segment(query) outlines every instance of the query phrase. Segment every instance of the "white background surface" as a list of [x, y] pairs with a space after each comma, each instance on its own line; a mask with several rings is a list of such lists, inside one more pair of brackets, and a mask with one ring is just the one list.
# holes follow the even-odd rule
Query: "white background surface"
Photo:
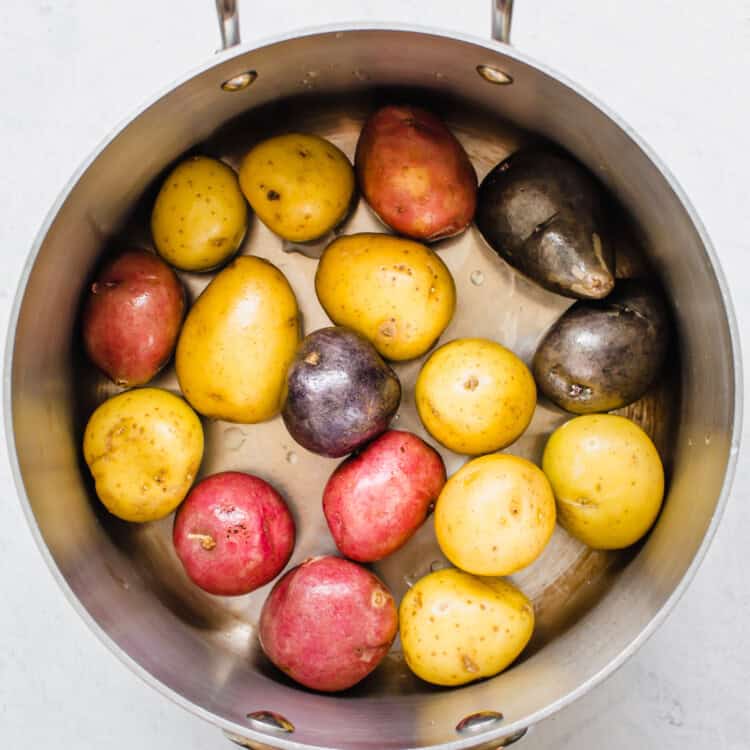
[[[750, 0], [627, 0], [517, 0], [513, 40], [517, 47], [578, 81], [624, 117], [657, 151], [682, 184], [701, 215], [718, 250], [733, 293], [741, 330], [750, 323], [750, 186]], [[0, 326], [5, 332], [12, 298], [24, 260], [43, 217], [76, 166], [103, 137], [142, 100], [209, 55], [219, 44], [212, 0], [4, 0], [0, 5], [0, 261]], [[580, 748], [587, 750], [676, 749], [706, 747], [734, 750], [750, 749], [750, 592], [746, 567], [750, 562], [750, 471], [741, 457], [734, 493], [718, 535], [693, 585], [665, 625], [625, 667], [592, 694], [538, 727], [521, 745], [525, 750]], [[231, 747], [214, 728], [180, 710], [135, 678], [91, 635], [59, 591], [35, 547], [17, 501], [6, 456], [1, 455], [0, 480], [0, 746], [16, 749], [36, 747], [189, 750]], [[420, 23], [486, 36], [489, 29], [489, 0], [324, 0], [308, 4], [295, 0], [241, 2], [243, 39], [248, 41], [304, 25], [361, 19]], [[60, 273], [72, 272], [61, 257]]]

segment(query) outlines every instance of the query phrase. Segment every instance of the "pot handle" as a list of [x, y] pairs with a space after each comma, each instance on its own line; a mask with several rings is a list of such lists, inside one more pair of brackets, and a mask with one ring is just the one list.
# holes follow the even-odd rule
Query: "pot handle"
[[[215, 0], [219, 22], [223, 51], [240, 43], [239, 18], [237, 0]], [[510, 35], [513, 5], [513, 0], [492, 0], [492, 38], [507, 45], [510, 41]]]
[[510, 44], [510, 36], [513, 6], [513, 0], [492, 0], [492, 38], [498, 41], [506, 44]]
[[216, 0], [216, 5], [221, 35], [222, 47], [223, 51], [240, 43], [239, 16], [237, 4], [237, 0]]

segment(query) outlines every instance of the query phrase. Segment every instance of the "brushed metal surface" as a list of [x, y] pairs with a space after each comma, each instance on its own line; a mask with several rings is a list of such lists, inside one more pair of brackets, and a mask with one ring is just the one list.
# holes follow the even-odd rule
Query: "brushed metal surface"
[[[20, 481], [42, 548], [80, 611], [111, 648], [142, 676], [188, 708], [253, 743], [290, 748], [305, 746], [350, 748], [489, 747], [565, 704], [611, 671], [647, 636], [685, 585], [716, 525], [736, 453], [739, 421], [739, 360], [729, 303], [705, 235], [673, 183], [626, 128], [568, 84], [505, 47], [423, 31], [341, 27], [226, 53], [138, 114], [86, 164], [44, 226], [18, 302], [5, 383]], [[102, 253], [132, 243], [149, 245], [146, 218], [159, 176], [179, 154], [194, 148], [234, 163], [255, 140], [273, 131], [310, 130], [330, 138], [351, 156], [362, 118], [377, 102], [410, 92], [443, 113], [467, 149], [481, 177], [500, 159], [531, 138], [549, 137], [569, 149], [601, 178], [638, 222], [651, 260], [670, 294], [680, 334], [680, 358], [673, 363], [672, 378], [631, 411], [656, 437], [672, 470], [668, 500], [655, 530], [642, 546], [623, 555], [587, 551], [559, 529], [541, 559], [514, 578], [535, 602], [539, 624], [531, 647], [511, 670], [491, 680], [456, 690], [433, 689], [414, 679], [403, 665], [397, 642], [383, 669], [343, 696], [319, 696], [292, 686], [265, 661], [255, 645], [254, 628], [266, 588], [240, 599], [216, 599], [189, 584], [172, 551], [169, 520], [142, 526], [126, 525], [109, 516], [95, 499], [80, 454], [81, 427], [97, 402], [116, 391], [83, 362], [75, 342], [78, 300]], [[540, 335], [571, 302], [535, 287], [498, 260], [473, 229], [436, 247], [457, 280], [459, 310], [442, 340], [468, 334], [494, 337], [528, 360]], [[310, 454], [292, 442], [279, 419], [255, 427], [206, 422], [207, 448], [202, 473], [232, 468], [255, 472], [275, 483], [292, 504], [301, 532], [292, 562], [333, 549], [320, 508], [320, 488], [336, 463]], [[255, 219], [242, 250], [271, 259], [284, 271], [298, 295], [307, 332], [328, 323], [311, 288], [316, 259], [289, 252]], [[428, 523], [404, 550], [376, 567], [399, 597], [414, 578], [443, 563]], [[546, 436], [566, 415], [542, 403], [528, 432], [509, 451], [538, 459]], [[411, 398], [418, 362], [398, 366], [405, 399], [396, 426], [422, 433]], [[280, 737], [248, 727], [245, 716], [256, 711], [275, 711], [295, 725], [294, 733]], [[458, 736], [454, 728], [463, 717], [485, 710], [504, 714], [501, 726], [472, 737]], [[483, 63], [505, 70], [515, 80], [512, 86], [492, 86], [475, 73]], [[221, 83], [246, 70], [257, 71], [257, 80], [245, 92], [222, 92]], [[381, 228], [362, 202], [344, 232]], [[183, 274], [193, 297], [209, 277]], [[172, 370], [165, 371], [155, 384], [176, 388]], [[443, 452], [450, 472], [466, 459]]]

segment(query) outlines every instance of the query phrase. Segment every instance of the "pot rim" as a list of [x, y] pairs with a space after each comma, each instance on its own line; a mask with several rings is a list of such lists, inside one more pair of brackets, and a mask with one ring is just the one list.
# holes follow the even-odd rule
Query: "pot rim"
[[[71, 176], [48, 211], [36, 235], [18, 281], [10, 313], [4, 354], [3, 393], [4, 421], [8, 456], [18, 496], [34, 540], [48, 568], [69, 603], [102, 644], [145, 683], [184, 709], [230, 734], [264, 745], [290, 750], [337, 750], [302, 743], [266, 733], [223, 719], [189, 700], [153, 676], [110, 638], [73, 592], [57, 565], [43, 538], [30, 504], [20, 470], [13, 426], [12, 369], [18, 319], [29, 279], [42, 245], [58, 213], [82, 176], [116, 137], [144, 112], [179, 86], [212, 68], [255, 50], [299, 38], [334, 33], [371, 31], [410, 33], [463, 42], [503, 55], [534, 68], [551, 77], [599, 110], [631, 139], [654, 165], [681, 203], [700, 238], [719, 288], [729, 331], [732, 350], [733, 389], [731, 439], [728, 459], [720, 494], [704, 537], [691, 563], [666, 601], [637, 636], [613, 659], [598, 672], [567, 693], [523, 721], [519, 721], [475, 735], [432, 746], [436, 750], [463, 750], [511, 736], [541, 721], [577, 700], [617, 670], [649, 639], [680, 600], [705, 557], [725, 510], [734, 480], [741, 439], [743, 415], [743, 377], [739, 331], [728, 285], [717, 254], [706, 229], [686, 194], [674, 176], [647, 142], [626, 122], [595, 96], [552, 68], [506, 44], [473, 35], [419, 25], [372, 22], [339, 23], [307, 27], [243, 43], [217, 53], [158, 90], [127, 115], [96, 145]], [[403, 750], [425, 750], [420, 746]]]

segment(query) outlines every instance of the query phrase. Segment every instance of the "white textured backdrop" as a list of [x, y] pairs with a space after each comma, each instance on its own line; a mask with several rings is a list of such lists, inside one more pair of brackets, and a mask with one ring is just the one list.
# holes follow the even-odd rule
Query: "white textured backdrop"
[[[661, 156], [689, 194], [716, 245], [734, 297], [741, 330], [750, 325], [750, 241], [750, 0], [516, 0], [512, 42], [520, 49], [573, 78], [622, 115]], [[33, 238], [47, 210], [77, 165], [119, 121], [152, 93], [211, 54], [220, 44], [212, 0], [2, 0], [0, 7], [0, 319], [5, 332], [15, 286]], [[606, 750], [710, 748], [746, 750], [750, 747], [750, 575], [750, 470], [741, 457], [733, 497], [712, 548], [692, 587], [664, 626], [636, 656], [596, 691], [535, 729], [519, 747], [530, 750]], [[15, 750], [48, 746], [74, 750], [150, 748], [192, 750], [229, 747], [217, 730], [175, 707], [128, 672], [87, 630], [55, 585], [27, 530], [3, 451], [0, 472], [0, 746]], [[251, 40], [305, 25], [363, 19], [417, 23], [486, 36], [489, 28], [489, 0], [272, 0], [240, 1], [243, 40]]]

